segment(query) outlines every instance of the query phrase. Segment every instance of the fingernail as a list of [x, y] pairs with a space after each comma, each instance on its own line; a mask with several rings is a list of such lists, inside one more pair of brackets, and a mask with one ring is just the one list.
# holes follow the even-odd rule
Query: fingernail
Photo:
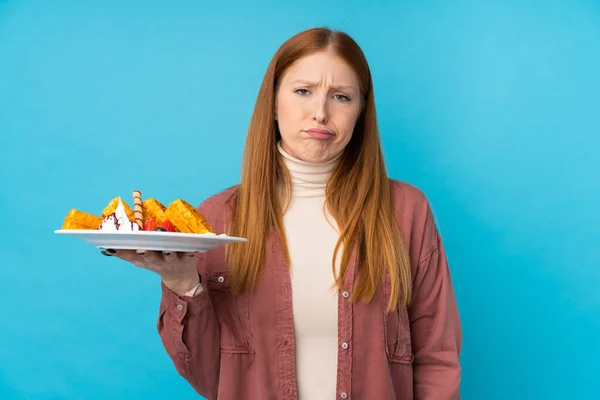
[[109, 254], [105, 251], [101, 251], [101, 254], [107, 256], [111, 256], [113, 255]]
[[115, 254], [117, 251], [113, 249], [107, 249], [106, 251], [111, 254]]
[[146, 254], [145, 252], [137, 252], [135, 253], [139, 256], [142, 256]]
[[163, 252], [164, 255], [167, 256], [171, 254], [170, 252]]

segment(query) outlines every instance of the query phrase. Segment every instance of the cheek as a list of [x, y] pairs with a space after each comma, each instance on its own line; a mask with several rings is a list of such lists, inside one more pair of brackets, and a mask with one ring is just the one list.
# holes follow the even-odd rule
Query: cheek
[[305, 119], [307, 114], [306, 107], [296, 99], [283, 97], [278, 100], [277, 110], [278, 123], [281, 131], [285, 134], [283, 131], [295, 127]]
[[354, 130], [358, 117], [359, 113], [355, 110], [344, 110], [345, 112], [340, 114], [340, 117], [338, 121], [338, 127], [343, 136], [349, 138], [352, 134]]
[[286, 101], [281, 104], [284, 111], [284, 116], [287, 120], [292, 121], [296, 120], [299, 118], [301, 118], [304, 113], [304, 109], [303, 105], [299, 102], [295, 101]]

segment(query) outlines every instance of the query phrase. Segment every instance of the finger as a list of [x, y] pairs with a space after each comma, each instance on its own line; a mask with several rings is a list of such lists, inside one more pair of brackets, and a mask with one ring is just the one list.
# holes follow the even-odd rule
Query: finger
[[122, 260], [130, 263], [137, 267], [150, 270], [155, 270], [154, 266], [158, 259], [158, 252], [146, 251], [140, 256], [137, 250], [129, 250], [121, 249], [117, 250], [111, 249], [102, 249], [101, 254], [108, 256], [112, 256], [118, 258]]
[[113, 256], [124, 260], [132, 262], [135, 258], [135, 252], [132, 250], [118, 249], [120, 250], [108, 249], [104, 252], [108, 254], [105, 255], [108, 255]]
[[[157, 260], [157, 252], [145, 250], [141, 252], [138, 250], [128, 250], [122, 254], [122, 259], [131, 263], [138, 267], [145, 269], [154, 271]], [[119, 255], [120, 252], [116, 254]]]
[[[195, 256], [195, 252], [175, 252], [177, 258], [181, 259], [185, 259], [187, 257], [193, 257]], [[170, 256], [172, 252], [168, 251], [163, 251], [163, 255], [166, 257]]]
[[191, 257], [195, 257], [196, 253], [194, 252], [178, 252], [177, 254], [178, 258], [183, 260], [187, 259]]
[[116, 250], [112, 249], [100, 248], [101, 255], [102, 254], [106, 256], [114, 256], [112, 255], [116, 254]]
[[136, 258], [145, 261], [143, 262], [147, 264], [150, 266], [155, 265], [159, 265], [163, 263], [164, 263], [164, 258], [162, 252], [156, 251], [149, 251], [147, 250], [142, 253], [138, 252], [136, 254]]
[[147, 251], [144, 256], [137, 256], [142, 258], [144, 262], [146, 268], [160, 274], [164, 273], [172, 269], [175, 263], [173, 262], [176, 258], [176, 252], [167, 252], [167, 256], [163, 255], [163, 251]]

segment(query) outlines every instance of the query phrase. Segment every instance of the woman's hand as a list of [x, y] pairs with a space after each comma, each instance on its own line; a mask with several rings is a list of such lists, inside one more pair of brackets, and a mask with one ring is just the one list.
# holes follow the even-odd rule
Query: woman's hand
[[119, 250], [108, 249], [101, 252], [108, 256], [114, 256], [129, 262], [138, 267], [153, 271], [161, 276], [163, 282], [166, 287], [178, 295], [182, 295], [196, 286], [201, 281], [197, 272], [195, 253], [190, 253], [149, 251]]

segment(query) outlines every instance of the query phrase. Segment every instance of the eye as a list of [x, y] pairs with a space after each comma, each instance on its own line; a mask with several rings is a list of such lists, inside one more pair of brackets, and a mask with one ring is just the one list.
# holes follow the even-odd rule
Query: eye
[[308, 93], [309, 95], [309, 91], [308, 90], [303, 88], [298, 88], [300, 89], [296, 89], [295, 88], [294, 93], [297, 93], [303, 96], [307, 95]]
[[348, 96], [340, 94], [333, 96], [338, 100], [339, 100], [343, 102], [349, 102], [351, 100]]

